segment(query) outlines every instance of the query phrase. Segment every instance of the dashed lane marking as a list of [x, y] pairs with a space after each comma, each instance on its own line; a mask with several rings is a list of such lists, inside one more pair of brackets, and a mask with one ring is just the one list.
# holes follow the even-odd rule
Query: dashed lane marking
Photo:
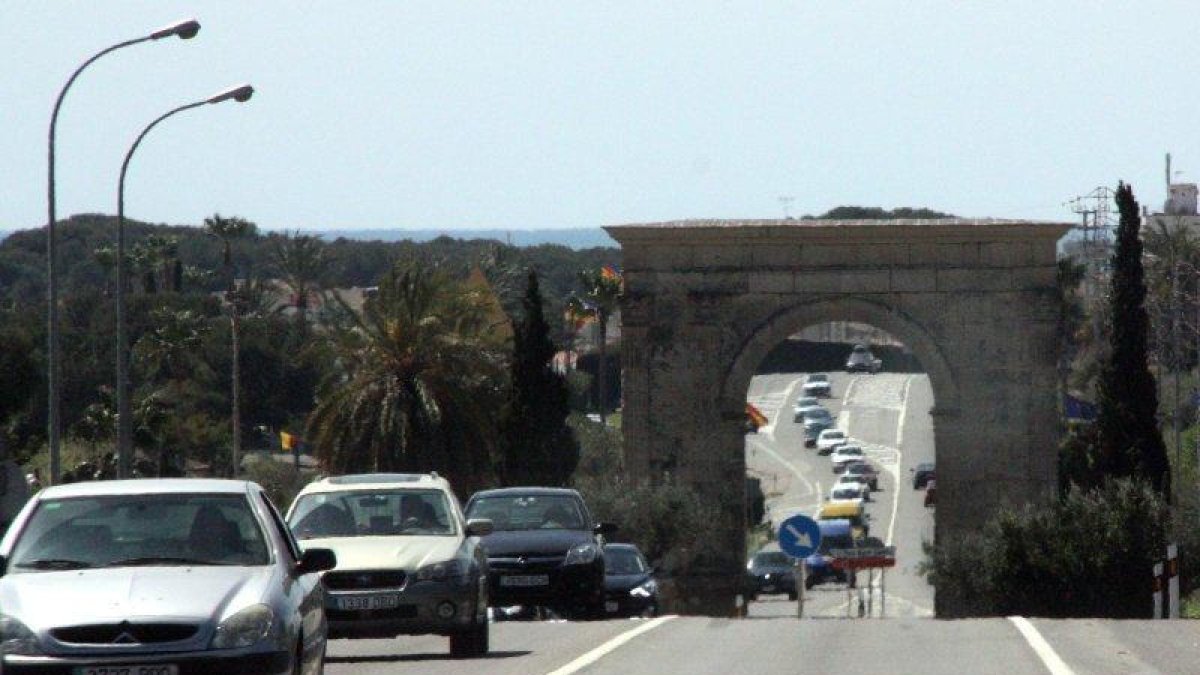
[[641, 634], [648, 632], [677, 617], [673, 615], [666, 615], [646, 622], [633, 629], [619, 635], [611, 639], [567, 664], [553, 671], [548, 675], [571, 675], [591, 665], [606, 655], [617, 649]]

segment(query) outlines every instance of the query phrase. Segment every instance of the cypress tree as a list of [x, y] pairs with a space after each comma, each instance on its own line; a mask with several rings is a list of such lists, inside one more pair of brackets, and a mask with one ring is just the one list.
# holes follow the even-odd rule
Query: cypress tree
[[1110, 304], [1110, 353], [1101, 370], [1099, 385], [1098, 447], [1093, 467], [1102, 476], [1143, 478], [1166, 499], [1170, 499], [1170, 467], [1157, 419], [1157, 393], [1155, 381], [1148, 368], [1147, 345], [1148, 318], [1144, 305], [1146, 290], [1142, 260], [1139, 207], [1129, 186], [1121, 183], [1115, 195], [1120, 215], [1115, 252], [1112, 261]]
[[579, 449], [573, 432], [566, 422], [569, 411], [569, 391], [564, 377], [553, 369], [552, 362], [556, 349], [550, 337], [550, 327], [545, 318], [537, 274], [531, 269], [528, 274], [527, 289], [522, 301], [523, 315], [519, 321], [513, 321], [513, 353], [508, 397], [501, 421], [502, 445], [502, 479], [506, 485], [566, 486], [569, 482], [579, 460]]

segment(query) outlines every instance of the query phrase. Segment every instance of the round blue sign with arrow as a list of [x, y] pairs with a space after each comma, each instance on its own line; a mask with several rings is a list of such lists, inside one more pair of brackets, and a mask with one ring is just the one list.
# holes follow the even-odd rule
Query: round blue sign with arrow
[[778, 536], [778, 541], [781, 551], [795, 558], [806, 558], [816, 552], [819, 546], [821, 538], [820, 530], [816, 521], [804, 515], [795, 515], [784, 521], [780, 526]]

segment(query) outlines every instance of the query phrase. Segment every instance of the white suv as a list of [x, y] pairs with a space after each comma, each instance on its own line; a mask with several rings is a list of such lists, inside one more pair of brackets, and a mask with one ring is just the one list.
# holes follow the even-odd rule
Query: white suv
[[488, 653], [488, 560], [478, 538], [492, 532], [491, 520], [465, 520], [460, 504], [447, 481], [436, 474], [365, 474], [330, 477], [309, 484], [297, 496], [287, 514], [288, 525], [302, 544], [336, 551], [338, 565], [324, 575], [327, 614], [330, 638], [388, 638], [400, 635], [437, 634], [449, 636], [452, 656], [476, 656]]

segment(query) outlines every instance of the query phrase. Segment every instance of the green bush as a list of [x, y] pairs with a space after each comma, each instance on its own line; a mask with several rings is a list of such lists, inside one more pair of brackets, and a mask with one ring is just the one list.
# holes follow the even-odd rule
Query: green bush
[[259, 484], [267, 493], [270, 499], [281, 512], [285, 513], [298, 493], [309, 480], [302, 472], [298, 472], [295, 466], [274, 460], [268, 457], [261, 457], [247, 465], [244, 474], [245, 479]]
[[929, 556], [923, 569], [938, 592], [938, 604], [956, 615], [1013, 615], [1063, 617], [1147, 618], [1151, 612], [1150, 589], [1152, 565], [1164, 555], [1167, 533], [1167, 512], [1164, 503], [1146, 483], [1122, 479], [1109, 481], [1094, 490], [1070, 489], [1060, 501], [997, 514], [979, 533], [926, 548]]

